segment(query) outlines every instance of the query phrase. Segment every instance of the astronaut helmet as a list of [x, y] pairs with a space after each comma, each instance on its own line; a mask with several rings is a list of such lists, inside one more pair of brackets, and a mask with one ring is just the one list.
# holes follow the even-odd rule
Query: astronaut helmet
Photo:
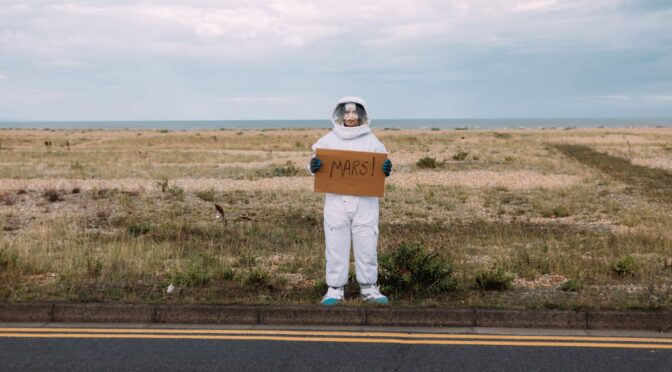
[[337, 125], [347, 127], [356, 127], [369, 124], [369, 120], [366, 108], [366, 102], [361, 97], [349, 96], [340, 99], [337, 103], [332, 115], [332, 122]]

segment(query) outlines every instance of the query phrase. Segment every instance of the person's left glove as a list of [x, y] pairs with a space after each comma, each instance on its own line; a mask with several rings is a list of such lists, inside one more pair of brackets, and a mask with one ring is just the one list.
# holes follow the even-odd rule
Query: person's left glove
[[392, 169], [392, 164], [391, 160], [387, 159], [386, 159], [382, 166], [383, 173], [384, 173], [387, 178], [391, 173]]

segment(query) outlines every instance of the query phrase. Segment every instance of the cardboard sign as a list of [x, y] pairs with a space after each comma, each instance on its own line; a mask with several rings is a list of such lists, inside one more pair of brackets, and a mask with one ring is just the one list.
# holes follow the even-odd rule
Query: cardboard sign
[[314, 184], [314, 191], [352, 195], [384, 197], [385, 176], [382, 170], [382, 166], [388, 154], [380, 153], [336, 150], [316, 149], [316, 155], [322, 162], [322, 166], [315, 175]]

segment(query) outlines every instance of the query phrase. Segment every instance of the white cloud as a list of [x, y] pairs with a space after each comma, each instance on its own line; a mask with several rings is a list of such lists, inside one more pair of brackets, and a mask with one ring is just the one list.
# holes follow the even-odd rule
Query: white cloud
[[531, 0], [512, 3], [506, 0], [448, 1], [431, 0], [410, 2], [406, 0], [369, 1], [364, 3], [352, 0], [337, 2], [324, 0], [314, 1], [282, 0], [271, 1], [177, 1], [170, 3], [126, 1], [97, 3], [57, 2], [49, 5], [33, 4], [16, 4], [0, 11], [0, 24], [14, 25], [0, 31], [0, 51], [21, 50], [65, 58], [90, 53], [129, 51], [194, 55], [246, 59], [323, 43], [337, 38], [373, 48], [391, 49], [413, 47], [418, 43], [431, 43], [466, 45], [476, 48], [498, 46], [537, 50], [543, 45], [556, 45], [560, 48], [634, 46], [640, 32], [671, 33], [665, 14], [642, 19], [614, 11], [626, 0]]
[[1, 74], [0, 75], [0, 80], [4, 80], [7, 79], [7, 75]]
[[514, 8], [515, 10], [523, 12], [536, 11], [547, 10], [552, 7], [556, 5], [557, 1], [553, 0], [543, 0], [539, 1], [530, 1], [517, 3]]

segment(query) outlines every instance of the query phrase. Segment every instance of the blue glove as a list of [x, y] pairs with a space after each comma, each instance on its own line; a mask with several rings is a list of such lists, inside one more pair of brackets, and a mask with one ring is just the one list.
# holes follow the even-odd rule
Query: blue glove
[[387, 178], [391, 173], [392, 169], [392, 162], [388, 159], [386, 159], [382, 166], [383, 173], [384, 173]]
[[317, 172], [320, 168], [322, 164], [321, 160], [319, 158], [315, 157], [313, 157], [310, 162], [310, 170], [313, 174]]

